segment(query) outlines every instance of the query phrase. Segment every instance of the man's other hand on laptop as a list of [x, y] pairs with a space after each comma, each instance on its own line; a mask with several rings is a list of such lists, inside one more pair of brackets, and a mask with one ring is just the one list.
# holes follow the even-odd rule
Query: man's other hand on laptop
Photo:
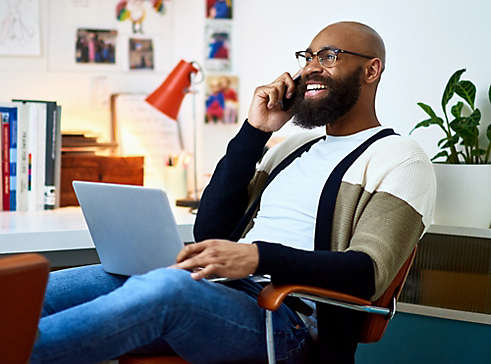
[[259, 257], [257, 248], [255, 244], [248, 244], [238, 243], [227, 240], [217, 240], [212, 239], [194, 244], [190, 244], [184, 247], [178, 255], [176, 259], [177, 263], [171, 267], [193, 271], [191, 275], [193, 279], [199, 280], [212, 275], [235, 279], [247, 277], [255, 272], [258, 265]]

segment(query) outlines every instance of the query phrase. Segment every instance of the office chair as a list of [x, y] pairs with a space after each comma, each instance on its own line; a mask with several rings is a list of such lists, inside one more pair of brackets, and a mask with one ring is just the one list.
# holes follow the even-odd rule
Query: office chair
[[23, 364], [28, 362], [36, 337], [39, 318], [41, 313], [45, 290], [49, 273], [49, 263], [43, 256], [36, 254], [21, 254], [0, 259], [0, 290], [1, 294], [0, 307], [0, 363]]
[[[271, 283], [263, 289], [258, 297], [258, 304], [266, 310], [266, 332], [268, 363], [272, 364], [276, 363], [272, 325], [272, 312], [279, 308], [287, 296], [292, 296], [367, 313], [363, 323], [360, 339], [360, 343], [372, 343], [380, 340], [390, 320], [394, 316], [396, 309], [396, 303], [415, 257], [417, 248], [416, 246], [410, 256], [403, 265], [389, 287], [380, 298], [373, 302], [343, 293], [322, 288], [298, 285], [275, 286]], [[127, 355], [119, 359], [119, 364], [187, 364], [187, 362], [175, 356], [151, 356]]]
[[413, 262], [416, 254], [417, 247], [415, 247], [410, 256], [403, 265], [390, 285], [380, 298], [373, 302], [353, 296], [335, 291], [314, 287], [295, 285], [288, 285], [276, 287], [271, 284], [265, 287], [261, 292], [258, 298], [258, 304], [262, 307], [266, 309], [266, 332], [268, 363], [272, 364], [276, 363], [275, 356], [272, 323], [272, 312], [278, 309], [287, 296], [291, 296], [331, 305], [367, 313], [363, 323], [359, 342], [364, 343], [370, 343], [379, 341], [383, 335], [390, 319], [394, 316], [396, 309], [396, 303]]

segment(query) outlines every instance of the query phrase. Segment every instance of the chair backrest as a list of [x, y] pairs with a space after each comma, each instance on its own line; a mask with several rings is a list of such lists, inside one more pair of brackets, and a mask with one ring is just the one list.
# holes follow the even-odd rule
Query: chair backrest
[[43, 256], [36, 254], [24, 254], [0, 258], [0, 363], [27, 363], [35, 341], [44, 295], [49, 273], [49, 263]]
[[[398, 299], [413, 262], [416, 254], [417, 247], [416, 245], [411, 254], [401, 268], [389, 287], [380, 298], [373, 302], [373, 306], [386, 307], [390, 307], [392, 303], [393, 298]], [[365, 343], [377, 342], [382, 337], [390, 319], [391, 318], [375, 314], [368, 314], [364, 322], [361, 333], [360, 342]]]

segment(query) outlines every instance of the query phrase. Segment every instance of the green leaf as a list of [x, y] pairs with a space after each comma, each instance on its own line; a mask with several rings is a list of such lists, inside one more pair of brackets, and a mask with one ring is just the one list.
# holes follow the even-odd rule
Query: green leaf
[[475, 129], [477, 128], [470, 127], [466, 125], [459, 130], [459, 135], [461, 136], [462, 140], [460, 144], [461, 145], [470, 146], [468, 147], [473, 147], [475, 143], [475, 140], [478, 134], [478, 130]]
[[432, 118], [431, 119], [427, 119], [418, 123], [410, 132], [409, 134], [410, 134], [416, 129], [422, 127], [427, 127], [431, 125], [443, 125], [443, 121], [442, 119], [437, 117], [436, 119]]
[[480, 156], [485, 154], [487, 152], [484, 149], [480, 148], [476, 149], [473, 149], [471, 153], [472, 156]]
[[473, 133], [478, 132], [477, 128], [481, 117], [480, 109], [475, 109], [473, 113], [470, 116], [457, 118], [451, 121], [450, 124], [451, 129], [458, 133], [462, 134], [467, 131], [472, 130]]
[[431, 159], [432, 163], [435, 159], [442, 157], [447, 157], [448, 160], [448, 152], [446, 151], [442, 151], [438, 153]]
[[488, 95], [490, 103], [491, 103], [491, 86], [490, 84]]
[[452, 106], [451, 111], [452, 115], [456, 118], [460, 118], [461, 116], [461, 112], [464, 105], [463, 102], [459, 101], [456, 105]]
[[417, 105], [421, 107], [430, 117], [432, 119], [437, 119], [438, 117], [431, 107], [431, 106], [428, 105], [421, 102], [417, 103]]
[[456, 71], [450, 78], [443, 93], [442, 102], [442, 107], [444, 111], [446, 106], [446, 105], [453, 95], [455, 91], [455, 86], [459, 81], [461, 76], [464, 71], [465, 73], [465, 69], [463, 69]]
[[479, 131], [475, 126], [467, 122], [467, 120], [466, 119], [462, 125], [462, 128], [459, 130], [462, 138], [474, 138], [478, 135]]
[[463, 121], [464, 123], [465, 119], [464, 117], [460, 117], [453, 120], [449, 123], [451, 129], [456, 132], [459, 133], [463, 126]]
[[488, 126], [486, 135], [489, 141], [491, 142], [491, 124], [489, 125]]
[[481, 114], [480, 110], [476, 108], [471, 115], [466, 118], [465, 118], [467, 122], [468, 123], [473, 126], [477, 127], [481, 118]]
[[450, 124], [450, 128], [456, 133], [455, 135], [462, 138], [460, 145], [470, 146], [474, 144], [475, 137], [478, 135], [479, 131], [474, 122], [469, 121], [469, 117], [463, 117], [453, 120]]
[[476, 88], [474, 84], [470, 81], [466, 80], [463, 80], [455, 84], [455, 92], [461, 97], [470, 105], [472, 109], [474, 109], [474, 105], [476, 93]]
[[442, 138], [437, 144], [441, 149], [448, 148], [457, 144], [459, 140], [459, 135], [454, 135], [449, 138], [449, 137]]

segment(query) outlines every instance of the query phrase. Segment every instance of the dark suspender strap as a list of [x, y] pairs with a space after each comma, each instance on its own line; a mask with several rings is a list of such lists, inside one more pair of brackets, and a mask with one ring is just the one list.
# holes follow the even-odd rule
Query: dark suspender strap
[[263, 192], [273, 179], [285, 168], [301, 155], [310, 149], [312, 145], [325, 138], [325, 136], [321, 136], [304, 144], [291, 153], [273, 169], [265, 183], [260, 194], [257, 197], [246, 212], [244, 216], [239, 223], [231, 235], [230, 240], [234, 241], [238, 241], [241, 237], [244, 231], [252, 217], [258, 206]]
[[346, 156], [333, 170], [327, 180], [324, 186], [321, 194], [316, 217], [315, 238], [314, 244], [315, 250], [331, 250], [331, 245], [332, 221], [333, 219], [336, 201], [342, 178], [346, 172], [360, 155], [374, 142], [384, 137], [391, 135], [397, 135], [393, 129], [383, 129], [368, 139]]

